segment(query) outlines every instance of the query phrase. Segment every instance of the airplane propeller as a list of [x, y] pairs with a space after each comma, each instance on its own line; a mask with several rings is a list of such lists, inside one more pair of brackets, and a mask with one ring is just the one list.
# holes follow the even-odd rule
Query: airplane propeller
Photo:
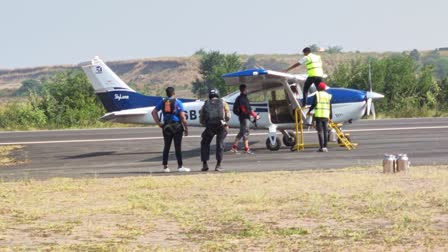
[[374, 121], [376, 118], [376, 114], [374, 104], [372, 100], [375, 99], [385, 98], [384, 97], [384, 95], [377, 93], [372, 91], [371, 69], [370, 61], [369, 63], [369, 70], [368, 74], [369, 86], [369, 90], [370, 91], [366, 92], [366, 100], [367, 98], [366, 107], [366, 113], [367, 117], [370, 116], [371, 113]]

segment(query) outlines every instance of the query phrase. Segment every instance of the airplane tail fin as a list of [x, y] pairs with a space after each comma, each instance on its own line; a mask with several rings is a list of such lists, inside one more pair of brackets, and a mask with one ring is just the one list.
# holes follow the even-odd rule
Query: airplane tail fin
[[134, 92], [136, 92], [131, 88], [116, 75], [97, 55], [90, 61], [81, 63], [80, 65], [90, 81], [95, 90], [96, 93], [101, 92], [113, 90], [124, 90]]
[[130, 87], [122, 80], [98, 57], [94, 57], [91, 61], [80, 63], [79, 65], [86, 74], [96, 93], [99, 97], [105, 108], [109, 112], [146, 107], [154, 106], [163, 98], [158, 96], [146, 96], [138, 93]]

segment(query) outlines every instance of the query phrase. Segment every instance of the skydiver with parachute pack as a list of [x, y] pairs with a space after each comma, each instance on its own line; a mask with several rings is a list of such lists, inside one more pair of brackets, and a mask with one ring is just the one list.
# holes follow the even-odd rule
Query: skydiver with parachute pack
[[219, 97], [219, 92], [216, 88], [209, 91], [209, 100], [206, 100], [199, 113], [200, 115], [200, 123], [206, 127], [202, 134], [201, 147], [201, 160], [203, 163], [202, 171], [209, 171], [208, 162], [210, 155], [210, 144], [216, 134], [216, 157], [217, 163], [215, 167], [215, 171], [222, 171], [221, 163], [223, 158], [224, 146], [224, 140], [227, 134], [228, 128], [227, 124], [231, 116], [230, 110], [228, 104]]

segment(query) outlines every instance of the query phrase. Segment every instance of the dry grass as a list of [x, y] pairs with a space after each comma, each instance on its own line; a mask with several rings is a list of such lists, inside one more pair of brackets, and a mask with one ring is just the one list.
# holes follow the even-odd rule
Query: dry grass
[[109, 179], [54, 179], [46, 181], [24, 181], [0, 183], [0, 250], [53, 250], [120, 251], [137, 250], [178, 251], [335, 251], [341, 250], [370, 251], [447, 250], [448, 244], [448, 167], [414, 167], [409, 174], [386, 175], [381, 173], [379, 167], [325, 171], [207, 174], [184, 176], [123, 178]]
[[0, 166], [11, 165], [20, 162], [13, 157], [11, 155], [12, 152], [17, 150], [23, 148], [23, 146], [16, 146], [10, 145], [12, 146], [0, 146]]

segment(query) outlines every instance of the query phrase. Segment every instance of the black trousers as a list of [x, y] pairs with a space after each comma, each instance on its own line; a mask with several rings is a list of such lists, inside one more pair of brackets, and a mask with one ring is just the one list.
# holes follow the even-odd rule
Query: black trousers
[[223, 157], [224, 147], [224, 140], [227, 134], [227, 132], [224, 126], [220, 125], [207, 125], [205, 129], [202, 134], [201, 147], [201, 161], [205, 162], [209, 160], [210, 156], [210, 144], [216, 134], [216, 160], [218, 161], [222, 161]]
[[308, 91], [312, 84], [314, 83], [314, 84], [317, 89], [317, 85], [323, 80], [322, 77], [316, 76], [312, 77], [308, 77], [305, 82], [304, 84], [303, 97], [303, 106], [307, 105], [306, 104], [308, 93]]
[[317, 133], [318, 131], [319, 144], [321, 149], [327, 147], [328, 139], [328, 122], [329, 122], [328, 118], [315, 118]]
[[168, 163], [168, 158], [171, 145], [172, 141], [174, 140], [175, 151], [176, 157], [178, 163], [178, 167], [182, 167], [183, 165], [182, 156], [181, 143], [182, 145], [183, 132], [184, 130], [182, 125], [179, 121], [175, 123], [168, 123], [164, 124], [163, 129], [164, 144], [163, 155], [163, 165], [167, 165]]

